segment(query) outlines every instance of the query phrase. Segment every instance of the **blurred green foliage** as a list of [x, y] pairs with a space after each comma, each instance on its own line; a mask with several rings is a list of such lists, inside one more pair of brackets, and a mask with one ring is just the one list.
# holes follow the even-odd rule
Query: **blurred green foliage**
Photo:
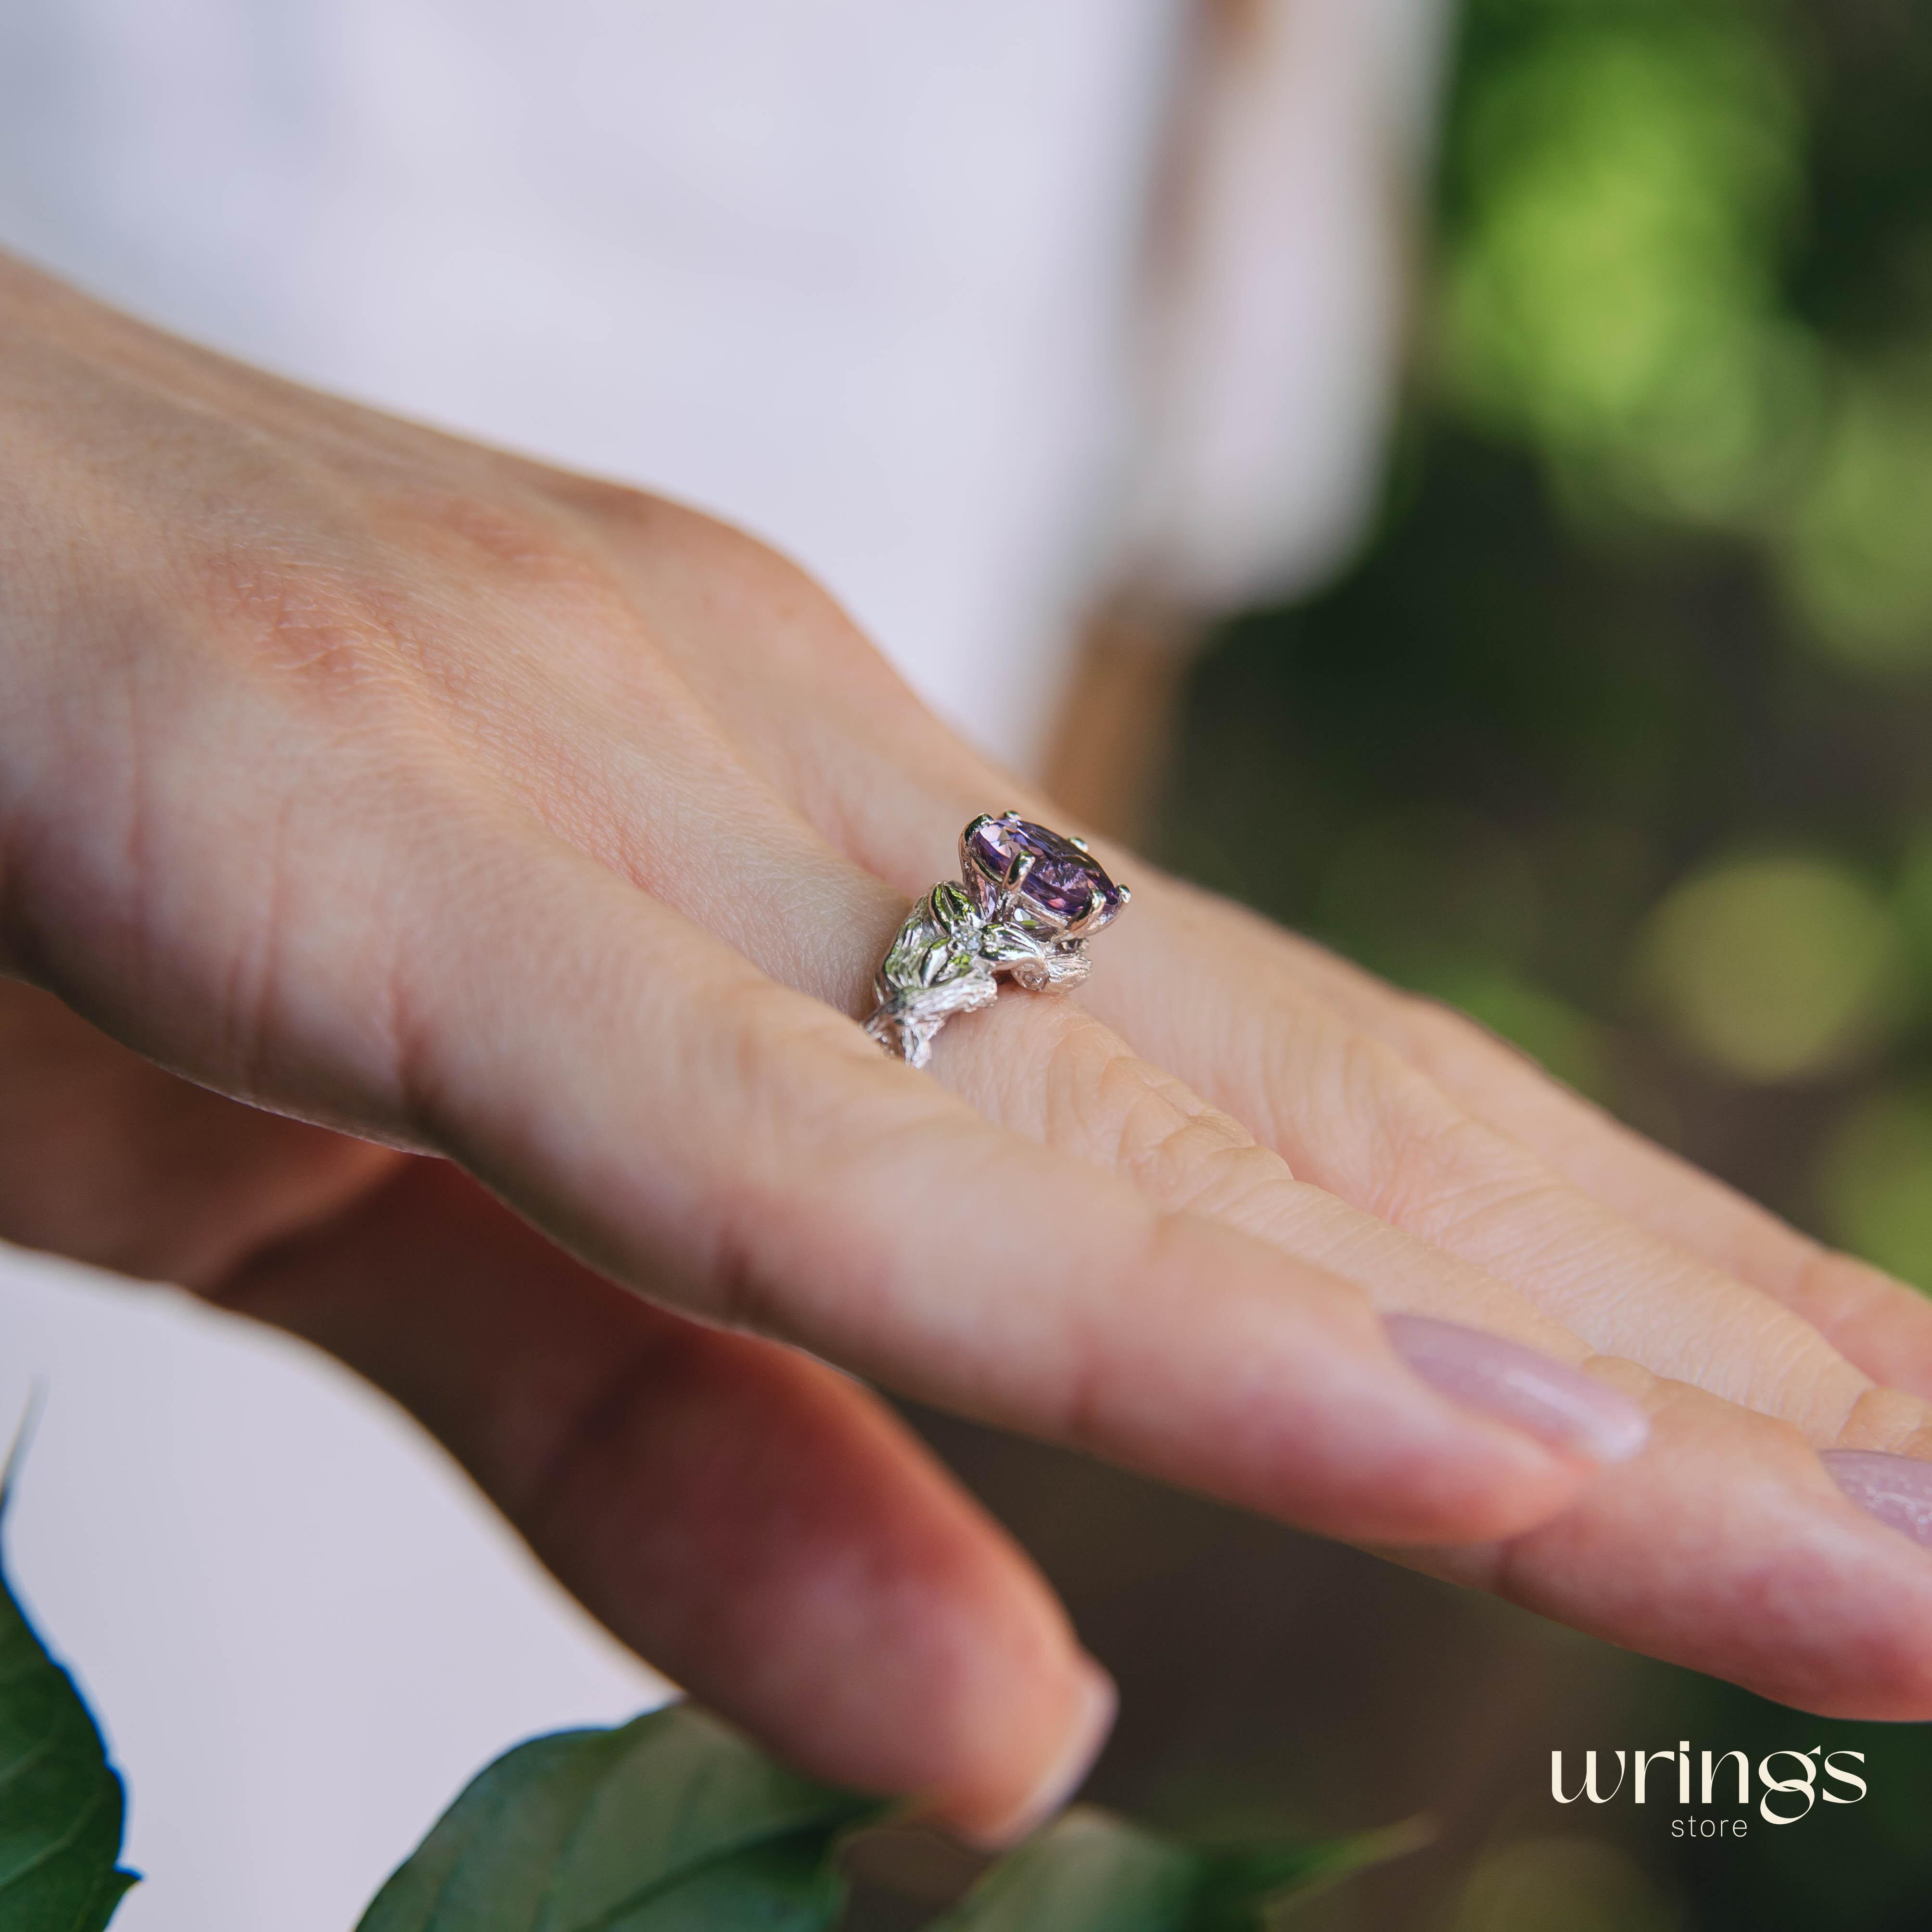
[[1817, 401], [1814, 344], [1780, 302], [1778, 260], [1802, 195], [1801, 109], [1790, 72], [1742, 9], [1672, 0], [1613, 5], [1492, 2], [1472, 12], [1463, 90], [1445, 175], [1443, 260], [1433, 374], [1464, 415], [1504, 436], [1535, 444], [1580, 491], [1601, 491], [1668, 516], [1747, 521], [1785, 478], [1779, 463]]
[[[1411, 390], [1381, 526], [1348, 577], [1312, 601], [1229, 626], [1196, 676], [1164, 834], [1168, 859], [1407, 984], [1461, 1004], [1575, 1084], [1805, 1225], [1932, 1290], [1932, 10], [1914, 0], [1466, 0]], [[1921, 1733], [1867, 1730], [1892, 1799], [1919, 1806], [1903, 1837], [1877, 1802], [1740, 1846], [1652, 1847], [1624, 1922], [1750, 1928], [1920, 1925], [1932, 1898], [1932, 1838], [1922, 1829], [1932, 1747]], [[1660, 1668], [1658, 1735], [1678, 1736], [1692, 1700], [1706, 1737], [1784, 1732], [1789, 1714]], [[1514, 1924], [1510, 1905], [1598, 1856], [1544, 1847], [1494, 1864], [1470, 1924]]]
[[1466, 7], [1410, 398], [1382, 528], [1348, 578], [1313, 602], [1231, 626], [1196, 677], [1166, 838], [1177, 862], [1396, 978], [1462, 1005], [1571, 1081], [1813, 1226], [1932, 1288], [1932, 1148], [1914, 1124], [1932, 1110], [1932, 13], [1904, 0], [1474, 0]]

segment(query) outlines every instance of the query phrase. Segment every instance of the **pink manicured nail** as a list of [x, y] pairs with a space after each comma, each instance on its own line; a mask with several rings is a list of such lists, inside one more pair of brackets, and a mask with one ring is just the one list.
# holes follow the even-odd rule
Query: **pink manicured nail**
[[988, 1849], [1002, 1850], [1028, 1834], [1064, 1806], [1084, 1780], [1111, 1731], [1118, 1708], [1118, 1693], [1112, 1678], [1096, 1663], [1087, 1659], [1080, 1711], [1061, 1754], [1028, 1798], [1011, 1815], [994, 1827], [974, 1836]]
[[1820, 1459], [1847, 1498], [1881, 1521], [1932, 1549], [1932, 1462], [1890, 1453], [1828, 1450], [1822, 1452]]
[[1453, 1400], [1514, 1426], [1554, 1448], [1604, 1463], [1621, 1462], [1636, 1454], [1648, 1438], [1648, 1418], [1634, 1402], [1597, 1380], [1528, 1347], [1482, 1330], [1419, 1316], [1399, 1314], [1386, 1318], [1384, 1326], [1396, 1353], [1418, 1377]]

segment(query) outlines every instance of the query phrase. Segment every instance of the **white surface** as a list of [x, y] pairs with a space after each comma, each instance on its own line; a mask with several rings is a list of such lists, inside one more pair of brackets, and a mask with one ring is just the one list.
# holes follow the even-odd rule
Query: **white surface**
[[1173, 268], [1156, 290], [1132, 500], [1122, 538], [1130, 572], [1168, 600], [1208, 614], [1296, 594], [1343, 566], [1374, 511], [1409, 310], [1408, 284], [1426, 134], [1450, 12], [1446, 0], [1264, 0], [1243, 8], [1219, 45], [1186, 166], [1186, 218], [1167, 244]]
[[458, 1472], [394, 1407], [310, 1348], [164, 1289], [136, 1286], [0, 1246], [0, 1432], [9, 1435], [38, 1380], [46, 1403], [6, 1526], [10, 1574], [44, 1637], [84, 1687], [131, 1791], [128, 1860], [146, 1874], [115, 1922], [128, 1932], [347, 1932], [370, 1897], [472, 1773], [514, 1740], [572, 1724], [618, 1722], [663, 1698], [664, 1688], [553, 1585]]

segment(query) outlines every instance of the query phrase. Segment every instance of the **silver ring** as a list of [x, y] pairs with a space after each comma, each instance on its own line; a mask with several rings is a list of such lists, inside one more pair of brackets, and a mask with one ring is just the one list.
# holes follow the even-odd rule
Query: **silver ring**
[[940, 882], [913, 908], [890, 946], [875, 976], [876, 1006], [864, 1029], [886, 1052], [919, 1068], [929, 1060], [932, 1040], [948, 1018], [993, 1004], [1002, 974], [1029, 991], [1059, 991], [1080, 984], [1089, 974], [1087, 940], [1112, 921], [1130, 900], [1130, 890], [1111, 880], [1081, 838], [1062, 836], [1010, 812], [974, 818], [960, 835], [960, 880]]

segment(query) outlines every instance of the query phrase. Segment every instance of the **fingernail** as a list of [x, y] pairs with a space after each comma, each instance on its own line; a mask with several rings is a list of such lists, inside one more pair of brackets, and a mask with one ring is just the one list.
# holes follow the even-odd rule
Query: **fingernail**
[[1418, 1316], [1401, 1314], [1386, 1317], [1384, 1326], [1396, 1353], [1419, 1378], [1449, 1399], [1514, 1426], [1558, 1450], [1606, 1463], [1624, 1461], [1637, 1453], [1647, 1439], [1649, 1426], [1646, 1414], [1629, 1400], [1593, 1378], [1521, 1344], [1471, 1328]]
[[1084, 1663], [1078, 1714], [1062, 1751], [1026, 1799], [1006, 1818], [974, 1836], [988, 1849], [1002, 1849], [1023, 1838], [1063, 1808], [1084, 1780], [1111, 1731], [1118, 1708], [1118, 1691], [1112, 1678], [1089, 1658]]
[[1819, 1458], [1847, 1498], [1882, 1522], [1932, 1549], [1932, 1462], [1884, 1452], [1826, 1450]]

